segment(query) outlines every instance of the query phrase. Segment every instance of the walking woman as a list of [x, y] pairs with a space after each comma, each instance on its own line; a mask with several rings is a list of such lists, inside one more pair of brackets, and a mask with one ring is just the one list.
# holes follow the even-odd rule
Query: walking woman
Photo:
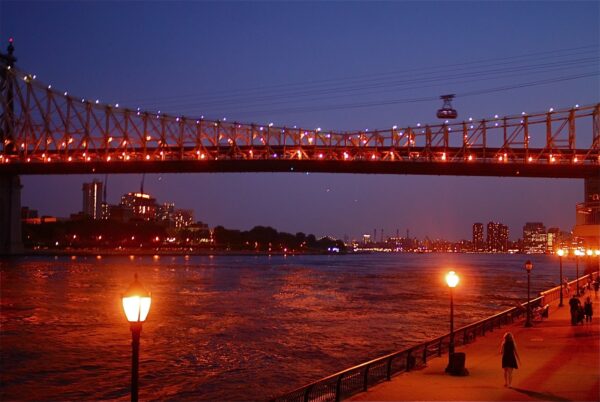
[[503, 340], [501, 345], [502, 363], [502, 367], [504, 370], [504, 375], [505, 387], [511, 387], [512, 379], [512, 374], [513, 370], [518, 368], [517, 361], [520, 365], [521, 362], [518, 354], [516, 344], [513, 337], [512, 333], [506, 332], [504, 335]]

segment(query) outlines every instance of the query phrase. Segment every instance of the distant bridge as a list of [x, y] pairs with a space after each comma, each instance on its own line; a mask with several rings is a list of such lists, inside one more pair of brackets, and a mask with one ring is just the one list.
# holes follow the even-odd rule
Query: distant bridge
[[427, 124], [370, 131], [339, 132], [300, 128], [190, 118], [127, 108], [82, 98], [57, 90], [15, 67], [11, 48], [7, 54], [0, 57], [0, 174], [22, 175], [33, 174], [173, 172], [287, 172], [371, 173], [582, 178], [600, 175], [600, 104], [548, 111], [544, 113], [472, 119], [457, 123]]

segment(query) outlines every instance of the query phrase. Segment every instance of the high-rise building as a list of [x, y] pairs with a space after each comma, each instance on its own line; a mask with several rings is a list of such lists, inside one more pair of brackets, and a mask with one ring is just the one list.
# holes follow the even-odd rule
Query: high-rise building
[[122, 196], [121, 201], [121, 205], [132, 209], [134, 217], [145, 220], [155, 220], [156, 218], [158, 207], [156, 199], [147, 194], [139, 192], [140, 193], [128, 193]]
[[547, 232], [547, 250], [553, 252], [560, 248], [561, 248], [561, 232], [559, 228], [555, 227], [551, 228], [549, 228]]
[[478, 252], [485, 251], [484, 236], [484, 229], [482, 223], [474, 223], [472, 230], [472, 243], [474, 252]]
[[539, 222], [527, 222], [523, 228], [523, 244], [524, 252], [529, 253], [545, 253], [547, 249], [547, 235], [545, 226]]
[[508, 226], [503, 224], [499, 224], [498, 244], [499, 250], [499, 251], [503, 252], [507, 252], [509, 247], [508, 248], [509, 236], [509, 230]]
[[95, 220], [97, 219], [101, 219], [102, 215], [102, 211], [101, 206], [103, 201], [102, 197], [103, 191], [103, 183], [95, 179], [90, 183], [84, 183], [82, 188], [83, 194], [83, 207], [82, 211], [84, 216], [88, 217]]
[[487, 250], [491, 252], [504, 252], [508, 251], [508, 241], [509, 233], [508, 226], [501, 223], [495, 222], [489, 222], [487, 225], [487, 238], [486, 240]]

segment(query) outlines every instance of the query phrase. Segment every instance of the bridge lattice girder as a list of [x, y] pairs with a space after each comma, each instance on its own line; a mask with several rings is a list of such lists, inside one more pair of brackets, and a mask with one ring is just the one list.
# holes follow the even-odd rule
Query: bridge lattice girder
[[293, 170], [327, 172], [440, 174], [549, 177], [587, 177], [600, 174], [600, 104], [528, 115], [509, 116], [447, 124], [428, 125], [370, 131], [339, 132], [190, 118], [130, 109], [83, 99], [56, 90], [14, 67], [4, 66], [0, 68], [1, 115], [0, 174], [56, 174], [65, 173], [171, 171], [288, 171]]

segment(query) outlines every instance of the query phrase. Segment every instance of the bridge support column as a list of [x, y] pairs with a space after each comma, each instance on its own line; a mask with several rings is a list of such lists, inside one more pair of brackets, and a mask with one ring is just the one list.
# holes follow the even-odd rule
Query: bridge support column
[[23, 248], [21, 230], [21, 186], [19, 176], [15, 175], [0, 175], [0, 255], [14, 255], [22, 252]]

